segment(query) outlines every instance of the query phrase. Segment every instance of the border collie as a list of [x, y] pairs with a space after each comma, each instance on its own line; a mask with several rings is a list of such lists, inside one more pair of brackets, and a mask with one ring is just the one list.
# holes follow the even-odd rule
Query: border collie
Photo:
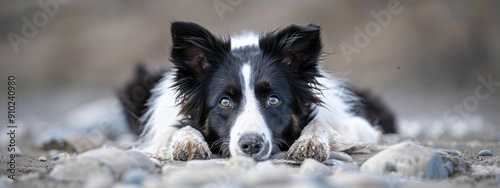
[[[201, 26], [194, 23], [182, 22], [172, 22], [171, 27], [172, 42], [171, 57], [174, 67], [170, 70], [151, 73], [141, 66], [135, 79], [126, 87], [120, 97], [132, 129], [139, 135], [139, 149], [156, 156], [178, 160], [204, 159], [218, 153], [224, 157], [233, 156], [247, 156], [259, 161], [269, 159], [271, 155], [280, 151], [287, 151], [287, 159], [302, 161], [307, 157], [322, 161], [327, 159], [330, 151], [365, 152], [379, 140], [381, 132], [370, 124], [378, 122], [386, 132], [394, 132], [394, 121], [392, 116], [384, 106], [365, 93], [357, 92], [322, 69], [320, 65], [322, 50], [319, 26], [311, 24], [306, 26], [292, 25], [282, 29], [258, 35], [249, 33], [239, 36], [229, 38], [216, 36]], [[358, 99], [358, 94], [366, 95], [362, 100]]]

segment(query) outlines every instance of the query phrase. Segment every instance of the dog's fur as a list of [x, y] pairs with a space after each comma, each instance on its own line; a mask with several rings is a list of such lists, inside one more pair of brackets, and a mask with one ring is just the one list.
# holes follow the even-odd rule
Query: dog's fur
[[[305, 26], [292, 25], [280, 30], [259, 35], [251, 34], [230, 38], [216, 37], [204, 28], [194, 23], [174, 22], [171, 27], [173, 46], [171, 52], [171, 60], [174, 65], [172, 70], [150, 73], [144, 68], [138, 68], [137, 77], [119, 94], [133, 132], [140, 133], [139, 149], [152, 154], [168, 157], [175, 160], [189, 160], [195, 158], [208, 158], [213, 152], [225, 156], [248, 156], [258, 160], [268, 159], [275, 152], [288, 150], [287, 158], [297, 160], [312, 158], [322, 161], [328, 157], [329, 151], [364, 152], [379, 140], [380, 132], [368, 122], [376, 123], [389, 132], [394, 132], [394, 118], [384, 105], [370, 94], [352, 89], [321, 69], [319, 64], [322, 46], [320, 36], [320, 27], [312, 24]], [[140, 97], [136, 97], [138, 92], [146, 92]], [[356, 94], [365, 97], [359, 99]]]

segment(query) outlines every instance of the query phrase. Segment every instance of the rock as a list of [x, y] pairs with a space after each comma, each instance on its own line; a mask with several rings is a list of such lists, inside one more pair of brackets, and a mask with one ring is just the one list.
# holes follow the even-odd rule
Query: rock
[[150, 179], [155, 179], [155, 177], [143, 170], [139, 168], [135, 168], [137, 169], [131, 169], [123, 173], [122, 177], [121, 178], [123, 183], [131, 184], [135, 184], [139, 185], [142, 184], [143, 181]]
[[203, 169], [192, 170], [188, 169], [183, 169], [169, 174], [165, 177], [164, 175], [163, 179], [165, 184], [163, 187], [234, 187], [234, 186], [231, 180], [233, 179], [230, 173], [221, 168], [207, 168]]
[[349, 162], [353, 162], [354, 160], [351, 156], [344, 152], [332, 151], [331, 151], [329, 155], [329, 159], [333, 159]]
[[396, 173], [408, 177], [424, 177], [433, 179], [434, 178], [445, 178], [448, 174], [444, 166], [440, 155], [436, 153], [434, 149], [429, 148], [411, 143], [407, 142], [402, 143], [391, 146], [385, 150], [366, 160], [360, 168], [361, 172], [375, 173], [379, 174], [388, 173]]
[[434, 179], [443, 179], [448, 177], [449, 175], [448, 170], [445, 168], [444, 163], [440, 155], [436, 153], [436, 154], [433, 155], [429, 161], [428, 161], [426, 170], [424, 176], [425, 178]]
[[351, 173], [343, 173], [339, 175], [332, 176], [327, 179], [329, 183], [338, 187], [395, 187], [390, 185], [390, 183], [387, 179], [382, 176], [373, 174]]
[[62, 153], [56, 154], [51, 157], [51, 160], [61, 160], [59, 161], [65, 160], [71, 158], [71, 156], [67, 153], [66, 152]]
[[478, 156], [493, 156], [493, 154], [490, 150], [484, 149], [486, 150], [481, 150], [478, 154]]
[[178, 172], [184, 169], [184, 168], [178, 166], [170, 165], [164, 165], [161, 170], [161, 174], [164, 175], [168, 175], [172, 174], [176, 172]]
[[44, 162], [47, 161], [47, 158], [43, 156], [40, 156], [38, 159], [38, 161]]
[[108, 174], [98, 174], [94, 175], [91, 175], [89, 179], [85, 182], [85, 188], [105, 188], [112, 187], [112, 186], [114, 182], [114, 178], [112, 175]]
[[247, 187], [260, 187], [276, 185], [285, 185], [292, 181], [290, 174], [289, 176], [290, 172], [284, 165], [276, 165], [273, 167], [268, 166], [267, 168], [262, 166], [259, 168], [254, 168], [250, 170], [246, 173], [238, 174], [234, 178], [242, 182]]
[[452, 162], [449, 161], [445, 163], [444, 166], [448, 172], [448, 174], [453, 174], [454, 170], [454, 166]]
[[9, 176], [3, 175], [1, 176], [0, 177], [0, 187], [2, 188], [6, 187], [5, 188], [11, 187], [11, 186], [14, 181], [15, 180], [13, 180], [9, 178], [7, 177]]
[[454, 156], [458, 156], [463, 154], [461, 152], [457, 150], [443, 149], [436, 149], [437, 152], [448, 154]]
[[[462, 174], [470, 170], [470, 166], [464, 160], [460, 158], [449, 156], [442, 156], [445, 168], [447, 169], [450, 175], [450, 176], [454, 176], [456, 174]], [[451, 170], [451, 171], [449, 170], [450, 168]]]
[[85, 152], [76, 157], [80, 160], [83, 159], [90, 159], [102, 162], [102, 163], [106, 164], [111, 167], [114, 173], [118, 175], [131, 168], [135, 167], [139, 167], [139, 165], [130, 157], [126, 156], [124, 151], [116, 148], [99, 148], [101, 149], [96, 149]]
[[239, 157], [232, 157], [224, 168], [233, 173], [243, 173], [256, 166], [256, 162], [251, 158], [238, 156]]
[[156, 160], [154, 160], [150, 158], [142, 152], [137, 150], [129, 150], [125, 151], [125, 155], [126, 155], [132, 159], [138, 164], [140, 168], [142, 168], [146, 170], [159, 170], [160, 167]]
[[84, 181], [88, 180], [95, 175], [109, 176], [113, 177], [114, 175], [110, 167], [103, 164], [98, 161], [91, 159], [78, 159], [74, 158], [69, 160], [64, 161], [56, 165], [49, 174], [49, 177], [56, 180], [63, 181]]
[[300, 171], [298, 171], [302, 174], [325, 174], [330, 173], [330, 168], [324, 165], [316, 160], [308, 158], [304, 160], [300, 168]]
[[191, 160], [186, 163], [186, 167], [189, 168], [222, 168], [223, 166], [223, 165], [213, 160]]

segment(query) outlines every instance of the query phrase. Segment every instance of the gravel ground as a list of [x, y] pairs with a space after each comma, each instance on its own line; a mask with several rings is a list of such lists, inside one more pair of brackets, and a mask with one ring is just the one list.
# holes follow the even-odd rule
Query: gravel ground
[[[420, 187], [424, 186], [445, 187], [496, 187], [500, 185], [500, 144], [496, 142], [433, 140], [414, 140], [401, 138], [397, 135], [389, 135], [385, 137], [388, 148], [393, 148], [401, 142], [406, 142], [412, 147], [427, 146], [423, 149], [437, 149], [440, 157], [438, 164], [451, 165], [451, 169], [445, 178], [430, 178], [418, 175], [408, 175], [401, 168], [397, 169], [399, 163], [409, 163], [409, 168], [415, 171], [422, 171], [417, 169], [419, 158], [415, 164], [408, 160], [400, 160], [398, 153], [389, 155], [389, 160], [398, 162], [393, 170], [388, 170], [383, 173], [371, 173], [363, 170], [364, 163], [373, 156], [383, 153], [357, 154], [350, 155], [352, 159], [343, 153], [332, 153], [330, 159], [322, 164], [313, 160], [308, 160], [301, 164], [281, 159], [276, 159], [257, 163], [250, 159], [244, 158], [220, 159], [186, 162], [163, 160], [162, 161], [145, 159], [139, 152], [129, 152], [114, 148], [104, 149], [96, 149], [78, 154], [74, 152], [67, 155], [65, 159], [53, 157], [57, 154], [67, 152], [62, 150], [48, 150], [38, 149], [34, 147], [26, 148], [22, 155], [16, 157], [16, 181], [7, 180], [9, 157], [3, 154], [0, 156], [2, 173], [0, 180], [0, 187], [154, 187], [169, 186], [189, 187], [193, 186], [218, 187], [245, 187], [283, 185], [287, 187], [307, 186], [316, 187], [330, 186], [351, 187]], [[481, 150], [491, 150], [492, 156], [478, 156]], [[417, 156], [403, 151], [400, 155], [406, 157]], [[39, 156], [47, 157], [46, 161]], [[461, 162], [464, 167], [459, 169]], [[94, 161], [98, 161], [93, 168]], [[389, 167], [386, 163], [384, 169]]]

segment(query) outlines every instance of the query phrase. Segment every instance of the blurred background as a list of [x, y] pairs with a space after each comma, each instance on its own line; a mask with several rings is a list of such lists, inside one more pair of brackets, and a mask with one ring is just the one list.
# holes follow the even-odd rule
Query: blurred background
[[[15, 75], [17, 79], [17, 118], [26, 128], [36, 130], [67, 120], [68, 114], [88, 113], [76, 110], [101, 100], [110, 100], [109, 105], [99, 111], [89, 110], [102, 116], [114, 113], [120, 106], [112, 100], [116, 91], [132, 76], [136, 63], [141, 62], [155, 68], [170, 66], [168, 53], [171, 43], [169, 29], [170, 22], [175, 20], [195, 22], [220, 35], [244, 31], [269, 31], [292, 24], [304, 24], [313, 23], [321, 25], [325, 53], [324, 66], [333, 73], [346, 78], [356, 87], [370, 90], [381, 97], [397, 114], [402, 133], [412, 136], [450, 137], [468, 139], [500, 139], [500, 5], [500, 1], [488, 0], [466, 1], [438, 0], [416, 1], [383, 1], [354, 0], [336, 1], [321, 0], [301, 1], [277, 0], [270, 1], [224, 0], [197, 1], [189, 0], [167, 1], [97, 0], [18, 0], [0, 2], [0, 82], [1, 125], [6, 124], [7, 104], [7, 75]], [[29, 31], [26, 25], [33, 25], [38, 32]], [[373, 15], [389, 13], [390, 18]], [[80, 123], [88, 120], [84, 118], [72, 120]], [[493, 81], [489, 86], [484, 85], [488, 80]], [[390, 12], [393, 5], [397, 11]]]

